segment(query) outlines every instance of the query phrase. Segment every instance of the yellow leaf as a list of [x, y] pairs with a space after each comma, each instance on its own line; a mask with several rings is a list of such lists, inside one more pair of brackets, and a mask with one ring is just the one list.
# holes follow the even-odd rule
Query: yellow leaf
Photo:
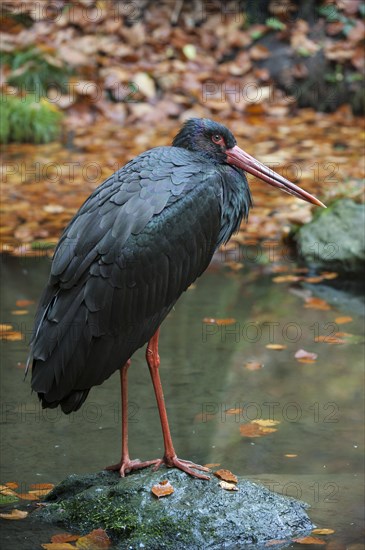
[[317, 528], [312, 531], [312, 534], [321, 535], [326, 535], [333, 534], [335, 531], [332, 529], [326, 528], [320, 529], [322, 528]]
[[17, 509], [12, 509], [10, 513], [0, 513], [0, 518], [10, 520], [18, 520], [23, 519], [28, 516], [28, 512], [19, 510]]

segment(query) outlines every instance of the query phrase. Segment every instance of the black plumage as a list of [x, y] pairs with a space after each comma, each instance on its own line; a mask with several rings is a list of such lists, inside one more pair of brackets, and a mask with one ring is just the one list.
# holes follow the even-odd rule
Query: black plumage
[[[175, 138], [171, 147], [158, 147], [141, 154], [110, 177], [93, 192], [66, 228], [55, 251], [49, 279], [37, 310], [31, 348], [32, 366], [32, 388], [37, 392], [43, 407], [61, 407], [66, 414], [75, 411], [82, 405], [92, 386], [100, 384], [119, 368], [121, 375], [122, 403], [122, 457], [120, 462], [109, 469], [118, 470], [122, 476], [127, 472], [153, 464], [177, 467], [196, 477], [208, 478], [194, 470], [208, 471], [203, 467], [177, 458], [170, 434], [159, 373], [158, 338], [160, 325], [179, 297], [208, 266], [216, 249], [238, 229], [243, 217], [247, 218], [252, 203], [245, 170], [270, 184], [305, 200], [324, 206], [317, 199], [263, 165], [239, 148], [233, 135], [225, 126], [207, 119], [192, 119], [187, 121]], [[128, 451], [127, 400], [127, 372], [132, 354], [148, 341], [146, 357], [154, 388], [162, 426], [165, 452], [163, 459], [144, 462], [130, 460]]]
[[[32, 387], [38, 394], [44, 407], [54, 407], [60, 404], [65, 413], [79, 409], [92, 386], [100, 384], [127, 361], [139, 347], [143, 346], [154, 334], [183, 291], [206, 269], [216, 248], [237, 230], [243, 216], [247, 216], [251, 200], [246, 178], [243, 170], [218, 162], [208, 151], [191, 148], [218, 132], [224, 134], [232, 147], [236, 141], [226, 128], [218, 124], [199, 120], [199, 133], [194, 119], [185, 124], [173, 147], [158, 147], [141, 154], [102, 183], [87, 200], [65, 230], [55, 251], [50, 277], [41, 299], [36, 318], [32, 349], [33, 358]], [[186, 139], [190, 147], [185, 147]]]

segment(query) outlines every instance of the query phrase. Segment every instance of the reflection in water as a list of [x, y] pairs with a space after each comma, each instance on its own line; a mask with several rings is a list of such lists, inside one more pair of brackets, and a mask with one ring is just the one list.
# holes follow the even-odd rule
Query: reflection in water
[[[244, 272], [232, 273], [215, 264], [194, 287], [186, 292], [164, 323], [160, 341], [161, 373], [174, 442], [179, 456], [201, 463], [219, 463], [238, 474], [263, 481], [274, 490], [307, 500], [312, 506], [311, 518], [320, 526], [335, 528], [339, 540], [354, 542], [360, 531], [361, 483], [357, 474], [362, 471], [362, 376], [363, 352], [360, 344], [331, 345], [313, 342], [316, 334], [327, 334], [337, 315], [352, 315], [354, 322], [339, 329], [353, 334], [362, 333], [362, 320], [350, 308], [352, 301], [343, 301], [342, 309], [319, 311], [303, 308], [303, 299], [285, 285], [276, 285], [257, 265]], [[36, 396], [31, 394], [28, 379], [24, 384], [21, 364], [26, 361], [27, 349], [24, 342], [4, 342], [2, 368], [2, 461], [1, 482], [16, 480], [26, 488], [26, 484], [37, 482], [57, 482], [69, 474], [96, 471], [120, 457], [120, 413], [119, 376], [115, 374], [101, 386], [93, 389], [83, 408], [77, 413], [65, 416], [58, 410], [41, 410]], [[130, 448], [132, 456], [147, 459], [160, 457], [163, 449], [159, 421], [143, 350], [135, 354], [130, 372]], [[50, 261], [46, 258], [17, 258], [3, 257], [3, 323], [9, 323], [29, 341], [35, 305], [29, 306], [29, 314], [14, 316], [16, 299], [37, 300], [47, 278]], [[257, 418], [278, 420], [277, 432], [258, 438], [242, 437], [239, 426]], [[293, 356], [299, 348], [318, 353], [318, 360], [312, 364], [298, 363]], [[219, 319], [235, 318], [234, 324], [220, 326], [201, 322], [205, 318]], [[263, 368], [251, 372], [243, 366], [250, 360], [264, 364]], [[268, 350], [265, 345], [272, 342], [286, 345], [282, 351]], [[348, 533], [347, 526], [354, 523]]]

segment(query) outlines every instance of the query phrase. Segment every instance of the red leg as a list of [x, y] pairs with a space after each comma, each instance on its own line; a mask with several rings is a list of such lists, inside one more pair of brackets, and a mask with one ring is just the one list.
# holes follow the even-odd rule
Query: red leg
[[169, 467], [176, 467], [195, 477], [202, 479], [209, 480], [208, 476], [197, 473], [193, 469], [209, 472], [208, 468], [195, 464], [189, 461], [178, 459], [174, 449], [170, 432], [162, 387], [159, 372], [160, 358], [158, 352], [158, 348], [159, 328], [148, 343], [146, 353], [146, 358], [153, 384], [159, 412], [163, 436], [164, 442], [164, 457], [156, 463], [155, 470], [163, 463]]
[[121, 395], [122, 411], [122, 452], [121, 461], [117, 464], [106, 467], [107, 470], [119, 471], [121, 477], [124, 477], [126, 473], [136, 469], [141, 469], [157, 463], [159, 460], [154, 460], [142, 462], [138, 459], [134, 460], [130, 460], [128, 449], [128, 388], [127, 373], [131, 362], [129, 359], [120, 370]]

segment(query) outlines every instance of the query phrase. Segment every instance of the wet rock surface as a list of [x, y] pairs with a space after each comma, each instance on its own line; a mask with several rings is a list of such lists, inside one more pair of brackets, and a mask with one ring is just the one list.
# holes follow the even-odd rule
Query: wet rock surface
[[[71, 475], [55, 488], [47, 497], [48, 506], [33, 513], [33, 521], [43, 521], [84, 532], [100, 527], [106, 529], [113, 542], [113, 549], [135, 549], [139, 548], [154, 549], [166, 548], [175, 549], [231, 549], [249, 545], [264, 547], [269, 540], [289, 541], [293, 538], [309, 533], [313, 526], [306, 512], [307, 505], [294, 499], [273, 493], [261, 485], [239, 478], [236, 491], [225, 491], [219, 484], [219, 480], [212, 475], [209, 482], [193, 478], [177, 470], [160, 470], [156, 472], [149, 469], [130, 474], [122, 479], [114, 472], [102, 472], [85, 476]], [[174, 487], [174, 494], [158, 499], [151, 492], [152, 486], [166, 479]]]
[[348, 273], [362, 274], [365, 266], [365, 205], [356, 203], [349, 199], [340, 199], [331, 205], [325, 210], [320, 210], [313, 221], [301, 227], [296, 235], [296, 241], [301, 255], [307, 263], [319, 268], [332, 269]]

